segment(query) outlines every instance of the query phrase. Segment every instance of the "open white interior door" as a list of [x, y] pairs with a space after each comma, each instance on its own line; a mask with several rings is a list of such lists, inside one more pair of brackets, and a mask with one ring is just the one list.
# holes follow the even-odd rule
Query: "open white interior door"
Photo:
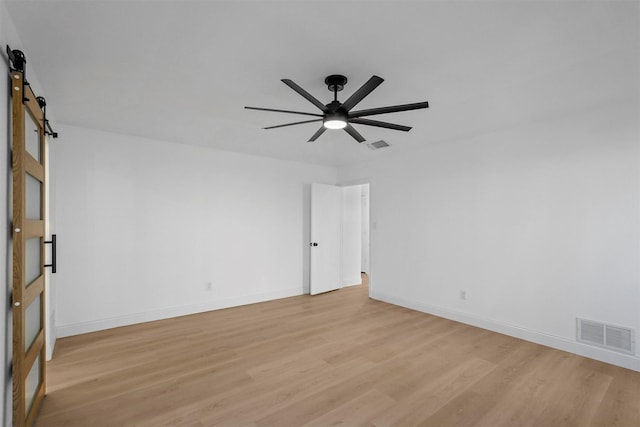
[[313, 183], [311, 187], [310, 232], [310, 294], [313, 295], [333, 290], [340, 289], [342, 280], [341, 265], [342, 202], [342, 188], [337, 186]]

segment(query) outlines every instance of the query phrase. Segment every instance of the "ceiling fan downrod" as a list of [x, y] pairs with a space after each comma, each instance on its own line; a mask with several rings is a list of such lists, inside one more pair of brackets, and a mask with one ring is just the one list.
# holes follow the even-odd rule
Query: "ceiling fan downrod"
[[337, 75], [331, 75], [325, 78], [325, 83], [330, 91], [334, 92], [334, 101], [337, 101], [337, 92], [342, 91], [348, 80], [345, 76], [336, 74]]

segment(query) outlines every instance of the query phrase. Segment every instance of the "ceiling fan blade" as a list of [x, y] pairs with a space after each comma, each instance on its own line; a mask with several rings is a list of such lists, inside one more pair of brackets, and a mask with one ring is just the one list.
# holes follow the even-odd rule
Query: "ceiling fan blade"
[[385, 80], [380, 77], [374, 75], [362, 86], [355, 92], [342, 104], [342, 108], [343, 108], [347, 111], [349, 111], [365, 97], [373, 91], [378, 86]]
[[279, 125], [272, 126], [262, 128], [264, 129], [271, 129], [289, 126], [295, 125], [308, 123], [322, 121], [322, 119], [312, 119], [314, 120], [309, 120], [291, 123]]
[[348, 123], [344, 129], [350, 135], [360, 143], [364, 142], [365, 140], [366, 139], [349, 124]]
[[253, 110], [268, 111], [275, 112], [288, 113], [306, 115], [319, 117], [323, 117], [323, 115], [321, 114], [302, 112], [287, 110], [273, 109], [269, 108], [253, 107], [246, 106], [243, 108]]
[[410, 110], [428, 108], [429, 106], [428, 101], [416, 103], [392, 106], [375, 108], [350, 112], [349, 115], [350, 118], [354, 118], [372, 115], [382, 114], [396, 112], [406, 111]]
[[349, 120], [349, 122], [359, 124], [373, 126], [390, 129], [402, 131], [408, 131], [412, 129], [412, 127], [401, 125], [385, 122], [373, 120], [361, 118], [354, 118]]
[[325, 132], [326, 128], [323, 126], [321, 126], [318, 130], [308, 141], [309, 142], [313, 142], [320, 136]]
[[290, 79], [282, 79], [281, 81], [287, 85], [314, 105], [322, 111], [326, 111], [326, 106]]

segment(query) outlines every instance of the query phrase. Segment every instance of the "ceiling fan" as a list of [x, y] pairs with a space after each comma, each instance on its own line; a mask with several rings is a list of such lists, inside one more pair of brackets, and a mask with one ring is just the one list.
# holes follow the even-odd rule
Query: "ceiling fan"
[[360, 143], [366, 140], [351, 124], [359, 124], [403, 131], [409, 131], [412, 127], [363, 118], [367, 116], [426, 108], [428, 108], [428, 102], [423, 102], [351, 111], [360, 101], [368, 95], [384, 81], [381, 77], [373, 76], [344, 102], [338, 102], [337, 93], [342, 90], [348, 79], [342, 75], [330, 75], [325, 80], [329, 90], [334, 93], [334, 100], [325, 105], [290, 79], [280, 80], [321, 110], [322, 114], [276, 109], [244, 106], [247, 109], [296, 114], [319, 117], [315, 119], [267, 127], [263, 129], [271, 129], [302, 124], [322, 121], [322, 126], [310, 137], [309, 142], [313, 142], [328, 129], [343, 129], [356, 140]]

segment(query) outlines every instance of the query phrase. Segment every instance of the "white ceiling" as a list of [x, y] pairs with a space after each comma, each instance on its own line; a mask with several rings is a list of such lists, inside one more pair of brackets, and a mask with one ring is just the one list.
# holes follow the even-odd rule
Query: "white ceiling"
[[[529, 122], [554, 118], [616, 102], [638, 102], [640, 65], [639, 2], [501, 1], [175, 1], [13, 1], [6, 4], [21, 38], [29, 66], [34, 68], [47, 98], [49, 108], [58, 123], [305, 162], [338, 166]], [[305, 142], [320, 127], [316, 123], [269, 130], [260, 127], [304, 120], [304, 116], [244, 110], [245, 105], [316, 112], [313, 106], [279, 80], [290, 78], [322, 101], [329, 102], [332, 96], [324, 84], [325, 76], [337, 73], [346, 75], [350, 81], [338, 98], [343, 101], [375, 73], [386, 81], [358, 105], [359, 109], [429, 100], [430, 109], [390, 114], [373, 118], [415, 127], [408, 133], [355, 125], [368, 141], [387, 140], [393, 147], [374, 152], [352, 140], [344, 131], [327, 131], [314, 143]]]

